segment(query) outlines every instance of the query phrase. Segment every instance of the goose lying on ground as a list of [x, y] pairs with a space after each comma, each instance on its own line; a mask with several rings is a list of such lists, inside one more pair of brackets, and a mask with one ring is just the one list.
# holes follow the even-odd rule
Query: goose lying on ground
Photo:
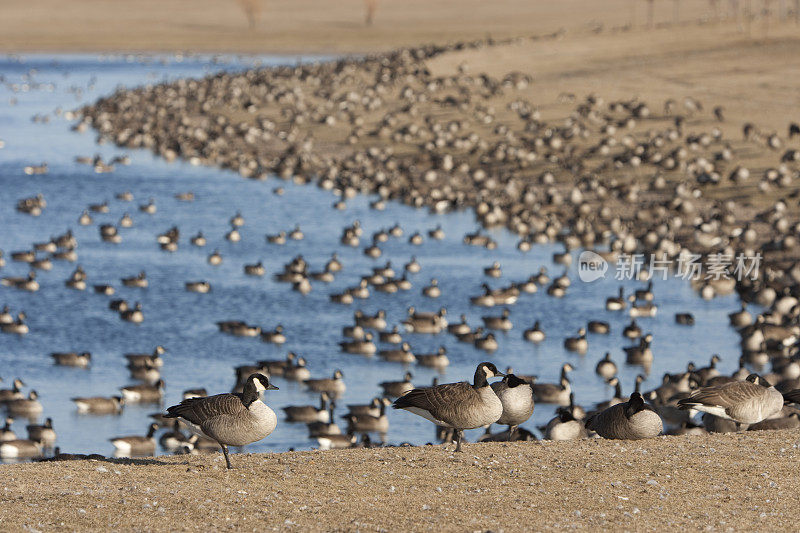
[[646, 404], [639, 393], [634, 392], [627, 402], [614, 405], [591, 417], [587, 420], [585, 426], [599, 435], [608, 439], [629, 439], [634, 440], [655, 437], [663, 432], [663, 422], [659, 416], [652, 407]]

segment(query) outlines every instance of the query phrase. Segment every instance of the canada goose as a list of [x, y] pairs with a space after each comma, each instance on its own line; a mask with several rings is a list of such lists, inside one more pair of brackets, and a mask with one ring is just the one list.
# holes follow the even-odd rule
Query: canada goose
[[404, 265], [404, 270], [407, 272], [412, 274], [420, 272], [421, 268], [420, 264], [417, 260], [415, 256], [412, 256], [410, 261]]
[[476, 337], [473, 343], [475, 347], [484, 351], [491, 353], [495, 351], [499, 348], [499, 344], [496, 339], [493, 333], [490, 332], [482, 337]]
[[647, 285], [646, 289], [639, 289], [635, 290], [634, 295], [636, 299], [648, 302], [652, 302], [654, 298], [652, 290], [653, 285], [651, 280]]
[[423, 417], [441, 426], [452, 427], [455, 431], [456, 451], [460, 452], [464, 429], [472, 429], [496, 422], [503, 413], [503, 404], [489, 385], [488, 379], [504, 375], [492, 363], [484, 362], [477, 365], [472, 386], [467, 382], [451, 383], [413, 389], [395, 401], [392, 406], [395, 409], [403, 409]]
[[149, 284], [144, 271], [141, 271], [137, 276], [126, 278], [124, 278], [121, 280], [124, 286], [129, 287], [144, 288], [148, 287], [148, 283]]
[[612, 439], [622, 439], [635, 440], [655, 437], [663, 432], [663, 421], [652, 407], [646, 404], [639, 393], [634, 392], [627, 402], [614, 405], [591, 417], [585, 423], [586, 428], [595, 432], [603, 438]]
[[155, 214], [157, 210], [154, 199], [150, 197], [148, 203], [139, 205], [139, 210], [147, 214]]
[[492, 329], [504, 331], [508, 331], [512, 329], [513, 325], [510, 319], [510, 312], [507, 308], [502, 311], [501, 316], [483, 316], [482, 319], [484, 326], [488, 329]]
[[191, 237], [190, 241], [192, 245], [199, 247], [203, 247], [207, 244], [207, 240], [203, 234], [202, 232], [198, 232], [195, 236]]
[[533, 383], [532, 387], [536, 400], [542, 403], [552, 403], [564, 406], [570, 403], [571, 385], [568, 378], [568, 373], [574, 369], [570, 363], [563, 363], [561, 370], [559, 384], [549, 383]]
[[491, 383], [491, 387], [502, 403], [503, 411], [496, 423], [509, 426], [508, 431], [508, 440], [512, 441], [518, 426], [530, 418], [534, 410], [534, 397], [532, 388], [529, 382], [519, 378], [513, 374], [506, 374], [500, 382]]
[[286, 232], [281, 230], [278, 234], [267, 235], [266, 238], [267, 242], [273, 244], [284, 245], [287, 240]]
[[320, 407], [318, 408], [312, 405], [288, 406], [282, 408], [285, 414], [287, 422], [299, 422], [303, 423], [316, 422], [330, 422], [330, 415], [328, 411], [328, 405], [329, 399], [326, 393], [320, 394]]
[[544, 439], [557, 441], [574, 440], [588, 437], [586, 429], [582, 421], [576, 419], [571, 410], [566, 407], [559, 407], [556, 412], [557, 416], [549, 421], [544, 431]]
[[300, 382], [310, 379], [311, 375], [310, 370], [306, 367], [307, 363], [304, 357], [297, 357], [294, 364], [287, 367], [286, 368], [283, 375], [285, 379]]
[[17, 439], [0, 442], [0, 458], [6, 459], [29, 458], [40, 456], [42, 452], [42, 445], [36, 441], [23, 439]]
[[747, 310], [746, 303], [742, 302], [740, 311], [734, 312], [728, 315], [730, 322], [730, 324], [736, 328], [742, 328], [747, 326], [752, 323], [752, 316]]
[[229, 221], [230, 225], [234, 227], [241, 227], [245, 224], [245, 220], [242, 214], [238, 211], [237, 211], [234, 216], [233, 215]]
[[441, 229], [441, 225], [437, 225], [434, 229], [428, 231], [428, 233], [429, 237], [435, 240], [442, 240], [445, 238], [445, 234], [442, 228]]
[[123, 397], [119, 396], [111, 397], [75, 397], [70, 400], [75, 403], [79, 413], [104, 414], [118, 414], [122, 411], [125, 401]]
[[182, 422], [176, 419], [171, 421], [170, 430], [164, 433], [159, 437], [158, 441], [162, 448], [170, 452], [175, 452], [186, 446], [194, 447], [189, 441], [191, 440], [181, 431]]
[[299, 225], [296, 225], [294, 229], [288, 234], [289, 238], [293, 240], [300, 240], [304, 239], [304, 234], [301, 229]]
[[416, 354], [416, 358], [418, 363], [423, 366], [442, 369], [448, 366], [450, 362], [447, 356], [447, 349], [441, 345], [436, 353], [426, 354]]
[[270, 377], [277, 376], [284, 376], [285, 372], [294, 365], [294, 362], [297, 357], [296, 353], [289, 351], [284, 359], [270, 360], [260, 360], [255, 367], [250, 367], [257, 369], [243, 373], [237, 372], [237, 381], [243, 384], [251, 373], [257, 372], [266, 374]]
[[471, 332], [471, 329], [469, 325], [466, 321], [466, 315], [462, 314], [460, 317], [460, 322], [449, 324], [447, 328], [447, 331], [452, 334], [457, 335]]
[[745, 381], [739, 381], [716, 386], [703, 387], [694, 391], [687, 397], [677, 402], [680, 409], [689, 409], [709, 413], [718, 417], [734, 421], [738, 424], [754, 424], [768, 418], [783, 409], [783, 396], [768, 381], [756, 374], [750, 374]]
[[25, 385], [21, 380], [17, 378], [12, 382], [12, 388], [8, 389], [0, 389], [0, 403], [5, 403], [12, 400], [25, 398], [24, 397], [20, 389]]
[[335, 401], [330, 401], [328, 408], [328, 421], [320, 421], [310, 422], [306, 424], [309, 438], [314, 438], [322, 436], [337, 435], [342, 434], [341, 428], [334, 422], [334, 413], [336, 406]]
[[403, 341], [402, 336], [399, 332], [399, 328], [397, 326], [393, 326], [393, 328], [389, 331], [379, 331], [379, 338], [380, 342], [391, 344], [401, 344]]
[[141, 366], [135, 365], [128, 365], [128, 369], [130, 373], [131, 378], [139, 380], [148, 383], [152, 383], [161, 378], [160, 368], [148, 365]]
[[95, 293], [110, 296], [114, 294], [115, 290], [113, 286], [104, 284], [102, 285], [95, 285], [93, 286]]
[[410, 236], [408, 240], [409, 244], [415, 245], [418, 246], [422, 244], [423, 243], [423, 239], [422, 235], [418, 232], [415, 232]]
[[606, 352], [604, 357], [597, 363], [595, 371], [596, 371], [596, 374], [606, 379], [609, 379], [615, 376], [617, 372], [617, 366], [610, 358], [610, 352]]
[[223, 257], [222, 256], [217, 249], [213, 253], [208, 256], [207, 260], [208, 264], [213, 265], [211, 266], [216, 266], [220, 265], [223, 261]]
[[489, 267], [484, 268], [484, 274], [489, 277], [498, 278], [502, 276], [502, 270], [498, 262], [495, 262]]
[[641, 364], [646, 365], [652, 363], [653, 359], [653, 354], [650, 345], [652, 341], [652, 334], [647, 333], [640, 341], [639, 344], [623, 348], [626, 354], [626, 362], [629, 364]]
[[47, 418], [44, 424], [40, 425], [34, 424], [27, 425], [26, 428], [29, 439], [40, 443], [46, 447], [52, 447], [56, 440], [56, 433], [53, 427], [52, 418]]
[[167, 409], [168, 417], [184, 419], [196, 431], [217, 441], [222, 449], [228, 470], [232, 468], [228, 454], [227, 446], [241, 446], [261, 440], [273, 432], [277, 424], [277, 418], [273, 410], [260, 400], [260, 392], [267, 390], [278, 390], [263, 374], [252, 374], [248, 379], [241, 394], [225, 393], [206, 397], [189, 399]]
[[35, 390], [31, 390], [29, 393], [27, 398], [18, 398], [7, 401], [5, 403], [8, 413], [13, 416], [34, 417], [42, 413], [43, 408], [38, 399], [38, 394]]
[[606, 409], [609, 407], [625, 402], [626, 398], [622, 394], [622, 390], [621, 383], [618, 377], [614, 376], [606, 381], [606, 384], [614, 388], [613, 396], [608, 400], [602, 401], [596, 404], [595, 411], [601, 411]]
[[15, 433], [11, 428], [11, 424], [13, 423], [13, 418], [7, 417], [5, 420], [5, 424], [0, 430], [0, 442], [15, 440], [17, 439], [17, 435]]
[[31, 269], [26, 277], [5, 277], [0, 280], [0, 284], [29, 292], [35, 292], [39, 290], [40, 286], [36, 278], [36, 271]]
[[328, 393], [332, 397], [336, 397], [344, 393], [346, 389], [346, 386], [343, 379], [343, 373], [338, 369], [334, 371], [332, 378], [307, 379], [303, 382], [311, 391]]
[[87, 352], [78, 353], [72, 352], [66, 353], [52, 353], [50, 354], [56, 365], [65, 366], [71, 366], [84, 368], [88, 367], [91, 361], [91, 354]]
[[151, 456], [155, 454], [156, 444], [154, 436], [158, 428], [157, 423], [151, 423], [145, 436], [138, 435], [121, 437], [117, 437], [109, 439], [115, 448], [115, 453], [119, 456]]
[[606, 309], [612, 311], [617, 311], [625, 309], [626, 305], [626, 301], [624, 297], [624, 288], [620, 286], [619, 292], [617, 297], [610, 297], [606, 299]]
[[523, 336], [524, 339], [535, 344], [542, 342], [545, 338], [545, 332], [540, 328], [540, 323], [537, 319], [534, 324], [533, 327], [524, 331]]
[[208, 395], [206, 388], [194, 388], [192, 389], [187, 389], [183, 391], [182, 395], [182, 399], [186, 399], [198, 397], [204, 397]]
[[261, 339], [263, 342], [267, 342], [278, 345], [281, 345], [285, 343], [287, 339], [283, 332], [283, 326], [279, 324], [271, 331], [261, 331], [260, 334]]
[[384, 350], [380, 350], [378, 354], [381, 358], [389, 362], [397, 362], [407, 364], [411, 364], [416, 362], [416, 358], [412, 352], [409, 343], [403, 342], [400, 348], [396, 348]]
[[121, 388], [122, 395], [126, 403], [157, 403], [162, 401], [163, 397], [163, 391], [165, 384], [163, 380], [159, 379], [155, 384], [145, 384], [131, 385]]
[[7, 333], [20, 335], [24, 335], [30, 332], [29, 327], [25, 322], [26, 316], [24, 312], [17, 313], [17, 318], [13, 322], [0, 324], [0, 329], [3, 333]]
[[93, 220], [88, 211], [84, 210], [80, 216], [78, 220], [79, 225], [83, 226], [87, 226], [93, 224]]
[[638, 317], [655, 317], [657, 313], [657, 308], [656, 304], [649, 302], [637, 304], [635, 300], [635, 296], [631, 295], [628, 300], [632, 303], [628, 314], [633, 318]]
[[186, 291], [190, 292], [194, 292], [203, 294], [207, 293], [211, 291], [211, 285], [206, 281], [196, 281], [194, 282], [186, 282], [185, 287]]
[[785, 416], [780, 416], [769, 418], [755, 424], [749, 425], [747, 429], [748, 431], [769, 430], [774, 430], [795, 429], [800, 427], [800, 413], [795, 411]]
[[588, 342], [586, 338], [586, 331], [583, 327], [578, 330], [578, 337], [569, 337], [564, 340], [564, 345], [565, 349], [579, 353], [585, 353], [588, 349]]
[[134, 223], [133, 219], [128, 213], [124, 213], [120, 219], [118, 223], [119, 226], [124, 228], [128, 228], [133, 227]]
[[696, 370], [695, 373], [701, 386], [706, 386], [711, 379], [720, 375], [720, 371], [716, 368], [716, 364], [721, 360], [719, 355], [713, 354], [710, 360], [709, 366], [701, 368]]
[[441, 289], [439, 288], [438, 281], [435, 277], [430, 280], [430, 284], [422, 289], [422, 294], [427, 297], [432, 298], [438, 298], [441, 294]]
[[136, 302], [133, 308], [120, 312], [121, 319], [129, 322], [136, 323], [140, 323], [144, 321], [144, 315], [142, 310], [142, 306], [140, 302]]
[[369, 414], [357, 415], [349, 413], [341, 417], [347, 421], [348, 425], [348, 433], [367, 433], [372, 432], [384, 435], [388, 432], [389, 424], [385, 411], [386, 407], [385, 403], [380, 403], [379, 408], [379, 412], [377, 416]]
[[339, 343], [341, 350], [346, 353], [361, 355], [371, 356], [377, 353], [377, 347], [374, 343], [372, 333], [367, 332], [363, 339], [355, 339], [351, 341], [344, 341]]
[[635, 319], [632, 319], [629, 325], [626, 326], [623, 331], [623, 336], [632, 339], [636, 339], [641, 337], [642, 333], [641, 329], [636, 322]]
[[257, 263], [253, 264], [246, 264], [244, 267], [244, 272], [246, 275], [255, 276], [259, 277], [265, 275], [265, 268], [262, 262], [258, 261]]
[[602, 321], [593, 320], [588, 322], [587, 328], [589, 332], [599, 334], [608, 334], [610, 331], [610, 326], [608, 322]]
[[694, 325], [695, 321], [694, 316], [690, 313], [675, 313], [675, 322], [680, 325], [685, 325], [690, 326]]
[[411, 380], [413, 376], [410, 372], [406, 372], [402, 381], [387, 381], [379, 383], [379, 386], [384, 390], [383, 394], [388, 397], [399, 397], [409, 391], [414, 389], [414, 386]]
[[163, 367], [163, 359], [160, 357], [167, 351], [162, 345], [156, 346], [151, 354], [137, 354], [133, 353], [125, 354], [124, 357], [128, 362], [128, 367], [143, 366], [150, 366], [158, 368]]
[[380, 408], [381, 404], [388, 406], [392, 403], [390, 399], [386, 397], [376, 397], [368, 404], [348, 404], [348, 413], [358, 416], [367, 415], [378, 416], [380, 412]]
[[0, 324], [8, 324], [13, 322], [14, 318], [9, 308], [6, 304], [0, 311]]
[[315, 437], [319, 445], [319, 450], [324, 450], [350, 448], [356, 444], [357, 437], [353, 434], [344, 435], [340, 434], [338, 435], [328, 435]]

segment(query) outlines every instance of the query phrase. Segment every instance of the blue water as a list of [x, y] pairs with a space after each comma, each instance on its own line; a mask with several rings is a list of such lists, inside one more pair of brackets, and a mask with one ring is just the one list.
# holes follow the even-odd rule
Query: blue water
[[[167, 384], [165, 406], [178, 402], [184, 389], [204, 386], [212, 393], [228, 391], [234, 384], [234, 366], [283, 357], [289, 349], [305, 357], [314, 377], [329, 377], [335, 368], [343, 371], [348, 390], [338, 404], [365, 403], [380, 392], [378, 382], [402, 378], [403, 366], [340, 352], [341, 328], [352, 323], [353, 311], [386, 309], [390, 326], [402, 321], [410, 304], [424, 311], [446, 306], [451, 322], [464, 312], [472, 325], [480, 325], [480, 316], [501, 312], [469, 306], [469, 296], [480, 293], [484, 267], [499, 260], [504, 276], [490, 283], [494, 288], [524, 279], [544, 265], [552, 277], [564, 271], [551, 260], [558, 246], [537, 246], [525, 255], [516, 250], [516, 239], [503, 229], [490, 232], [500, 245], [494, 252], [462, 244], [462, 236], [478, 227], [470, 212], [438, 215], [392, 203], [383, 211], [370, 210], [367, 196], [349, 200], [345, 212], [332, 209], [336, 196], [316, 187], [277, 180], [248, 181], [231, 172], [164, 161], [145, 151], [128, 151], [96, 142], [96, 132], [76, 133], [57, 111], [75, 109], [124, 85], [128, 87], [256, 65], [295, 62], [295, 58], [269, 57], [33, 55], [0, 58], [0, 137], [6, 144], [0, 151], [0, 247], [8, 258], [1, 276], [25, 276], [27, 265], [10, 261], [11, 251], [22, 250], [71, 228], [79, 242], [78, 263], [88, 272], [88, 291], [66, 289], [64, 282], [77, 264], [56, 261], [51, 272], [38, 272], [42, 290], [32, 294], [0, 286], [0, 303], [27, 312], [31, 332], [25, 336], [0, 334], [0, 374], [8, 387], [15, 376], [39, 392], [46, 417], [52, 417], [62, 451], [111, 454], [110, 437], [144, 433], [158, 405], [128, 405], [121, 416], [79, 416], [70, 397], [118, 394], [118, 389], [131, 382], [122, 353], [151, 351], [158, 343], [168, 348], [162, 375]], [[429, 353], [446, 345], [451, 363], [440, 381], [471, 379], [476, 363], [486, 360], [555, 382], [562, 363], [569, 360], [576, 369], [571, 376], [578, 403], [587, 406], [610, 397], [613, 391], [593, 372], [596, 362], [607, 350], [618, 363], [625, 391], [630, 392], [639, 367], [625, 367], [622, 347], [631, 343], [620, 335], [628, 316], [603, 310], [605, 298], [616, 294], [619, 283], [611, 276], [593, 283], [580, 283], [572, 266], [573, 283], [565, 299], [526, 293], [512, 309], [513, 331], [497, 335], [501, 348], [490, 356], [447, 335], [404, 335], [416, 353]], [[657, 319], [638, 319], [643, 330], [653, 332], [655, 360], [644, 389], [657, 387], [664, 372], [681, 370], [689, 360], [704, 365], [713, 352], [722, 354], [721, 370], [734, 371], [738, 357], [737, 336], [727, 324], [726, 314], [737, 307], [734, 295], [703, 302], [684, 281], [656, 281]], [[373, 267], [390, 260], [398, 271], [414, 254], [422, 265], [412, 290], [391, 295], [377, 293], [348, 307], [329, 302], [329, 294], [353, 285]], [[265, 400], [279, 413], [279, 426], [271, 436], [247, 447], [248, 452], [313, 448], [304, 425], [282, 422], [281, 406], [318, 402], [298, 384], [275, 378], [280, 390], [268, 393]], [[305, 297], [270, 277], [297, 254], [303, 254], [313, 271], [321, 270], [332, 252], [337, 252], [346, 267], [329, 286], [315, 281], [313, 291]], [[240, 319], [270, 329], [282, 323], [289, 341], [281, 348], [255, 338], [236, 338], [217, 332], [216, 320]], [[430, 422], [406, 412], [390, 412], [389, 442], [428, 443], [434, 436]], [[113, 283], [119, 298], [142, 302], [146, 320], [140, 325], [123, 322], [108, 306], [109, 297], [93, 293], [91, 284]], [[583, 356], [564, 351], [563, 340], [592, 318], [611, 322], [611, 335], [589, 335], [590, 350]], [[406, 235], [383, 244], [384, 256], [374, 261], [361, 253], [372, 232], [400, 222]], [[128, 153], [133, 163], [108, 174], [95, 174], [90, 166], [74, 163], [75, 156], [96, 154], [106, 159]], [[89, 370], [53, 366], [49, 353], [56, 351], [91, 351], [94, 360]], [[100, 241], [98, 225], [117, 222], [125, 211], [135, 219], [134, 228], [120, 230], [123, 241], [118, 246]], [[41, 192], [49, 203], [40, 218], [17, 213], [15, 202]], [[341, 229], [358, 219], [366, 231], [359, 250], [338, 244]], [[181, 245], [176, 253], [161, 252], [154, 238], [176, 224], [181, 230]], [[265, 243], [264, 235], [292, 229], [299, 223], [307, 238], [280, 246]], [[109, 214], [93, 214], [95, 225], [80, 227], [76, 219], [89, 203], [110, 202]], [[239, 210], [246, 220], [240, 243], [225, 241], [229, 218]], [[522, 340], [522, 331], [538, 319], [548, 336], [536, 347]], [[149, 289], [125, 288], [119, 280], [145, 270], [150, 281]], [[555, 407], [541, 404], [525, 427], [532, 429], [551, 418]], [[420, 291], [432, 276], [438, 278], [443, 294], [437, 301], [422, 297]], [[268, 272], [264, 278], [245, 277], [242, 265], [263, 260]], [[184, 282], [202, 279], [212, 283], [211, 294], [186, 293]], [[438, 373], [431, 368], [413, 367], [414, 382], [425, 386]], [[23, 167], [47, 161], [49, 174], [26, 177]], [[693, 312], [696, 326], [676, 326], [675, 312]], [[192, 247], [187, 239], [201, 229], [210, 241], [205, 248]], [[137, 206], [153, 197], [159, 210], [154, 216], [140, 213]], [[440, 224], [447, 235], [443, 242], [428, 240], [426, 231]], [[221, 267], [207, 265], [206, 256], [217, 247], [225, 258]], [[411, 246], [406, 238], [416, 230], [427, 236], [423, 246]], [[193, 203], [178, 202], [173, 195], [190, 190], [197, 196]], [[129, 190], [135, 195], [132, 203], [114, 200], [115, 193]], [[23, 438], [27, 420], [19, 419], [11, 427]], [[278, 185], [286, 187], [283, 197], [271, 192]], [[48, 123], [32, 122], [33, 115], [48, 117]], [[635, 281], [623, 282], [628, 289], [644, 285]], [[482, 431], [466, 432], [471, 440]]]

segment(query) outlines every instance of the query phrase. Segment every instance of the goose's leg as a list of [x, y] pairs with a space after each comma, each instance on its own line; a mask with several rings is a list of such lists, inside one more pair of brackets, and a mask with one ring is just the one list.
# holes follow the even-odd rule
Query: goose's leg
[[463, 430], [461, 429], [455, 429], [456, 445], [455, 453], [456, 452], [461, 452], [461, 446], [463, 435]]
[[228, 449], [226, 445], [222, 444], [220, 444], [221, 447], [225, 458], [227, 469], [232, 469], [231, 463], [229, 458]]
[[516, 431], [518, 426], [516, 425], [511, 425], [509, 426], [508, 435], [508, 441], [513, 441], [515, 437]]

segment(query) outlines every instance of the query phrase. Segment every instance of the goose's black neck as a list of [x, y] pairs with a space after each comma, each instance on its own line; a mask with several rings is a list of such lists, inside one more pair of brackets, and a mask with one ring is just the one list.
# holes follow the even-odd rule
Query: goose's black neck
[[256, 389], [254, 381], [251, 379], [249, 379], [244, 386], [242, 395], [241, 399], [244, 406], [249, 409], [250, 405], [257, 400], [258, 400], [259, 396], [258, 392]]
[[479, 389], [483, 387], [488, 386], [488, 381], [483, 366], [477, 368], [474, 376], [473, 389]]

